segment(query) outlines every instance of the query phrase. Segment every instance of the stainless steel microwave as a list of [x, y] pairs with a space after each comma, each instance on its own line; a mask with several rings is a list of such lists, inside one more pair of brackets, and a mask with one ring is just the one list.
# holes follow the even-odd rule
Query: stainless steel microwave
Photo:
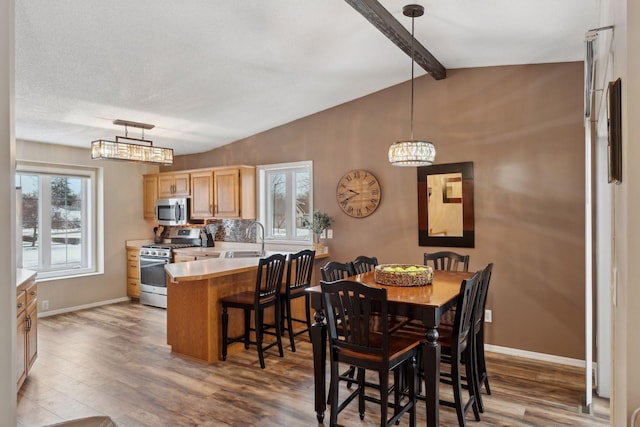
[[158, 223], [159, 225], [168, 226], [186, 225], [189, 218], [189, 198], [183, 197], [181, 198], [174, 198], [158, 199], [156, 203], [156, 212]]

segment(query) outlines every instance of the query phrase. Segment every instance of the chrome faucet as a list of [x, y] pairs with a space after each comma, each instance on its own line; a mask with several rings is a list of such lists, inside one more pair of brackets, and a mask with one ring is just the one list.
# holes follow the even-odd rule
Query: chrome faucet
[[[251, 229], [254, 225], [259, 226], [261, 230], [261, 249], [260, 256], [265, 256], [266, 252], [265, 251], [265, 229], [263, 225], [258, 221], [257, 220], [253, 222], [247, 227], [246, 233], [246, 237], [248, 237]], [[257, 235], [256, 237], [256, 242], [257, 240]]]

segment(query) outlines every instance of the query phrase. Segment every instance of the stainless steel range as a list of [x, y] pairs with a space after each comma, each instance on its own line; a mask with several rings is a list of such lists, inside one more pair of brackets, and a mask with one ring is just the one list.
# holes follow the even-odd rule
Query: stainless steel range
[[165, 239], [165, 243], [145, 245], [141, 247], [139, 260], [140, 262], [140, 303], [147, 305], [163, 308], [167, 308], [167, 297], [166, 274], [164, 268], [165, 264], [173, 262], [173, 249], [198, 246], [202, 244], [199, 228], [170, 228], [168, 235], [168, 239]]

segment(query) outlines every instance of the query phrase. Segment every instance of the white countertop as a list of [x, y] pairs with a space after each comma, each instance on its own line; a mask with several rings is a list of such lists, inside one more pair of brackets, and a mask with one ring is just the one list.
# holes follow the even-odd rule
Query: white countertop
[[18, 268], [16, 274], [16, 287], [18, 287], [26, 282], [30, 281], [31, 280], [36, 276], [37, 272], [35, 271], [24, 269]]
[[241, 273], [247, 271], [254, 269], [258, 266], [260, 257], [252, 257], [250, 258], [214, 258], [195, 261], [173, 263], [165, 265], [165, 270], [169, 275], [173, 282], [182, 282], [193, 281]]

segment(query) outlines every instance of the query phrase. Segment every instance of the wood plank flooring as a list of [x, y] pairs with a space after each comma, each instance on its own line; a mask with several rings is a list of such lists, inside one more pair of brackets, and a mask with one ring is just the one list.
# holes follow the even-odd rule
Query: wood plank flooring
[[[166, 311], [133, 303], [122, 303], [39, 319], [39, 358], [18, 395], [18, 427], [34, 427], [91, 415], [109, 415], [122, 427], [161, 426], [261, 426], [318, 426], [313, 407], [313, 369], [311, 345], [304, 336], [297, 337], [297, 353], [292, 353], [286, 346], [284, 358], [279, 358], [275, 347], [266, 353], [266, 370], [259, 369], [257, 353], [254, 348], [231, 357], [227, 361], [209, 365], [172, 354], [166, 343]], [[582, 381], [579, 370], [488, 353], [488, 367], [493, 395], [483, 395], [486, 409], [481, 422], [475, 422], [470, 412], [467, 426], [609, 426], [609, 402], [605, 399], [595, 398], [594, 415], [579, 414], [578, 409]], [[344, 426], [379, 426], [376, 405], [367, 403], [366, 418], [360, 422], [355, 401], [338, 418]], [[458, 426], [454, 409], [441, 407], [441, 426]], [[425, 424], [425, 406], [421, 401], [418, 408], [418, 426]], [[399, 426], [408, 426], [408, 417], [404, 417]], [[441, 392], [446, 396], [448, 387], [441, 384]], [[324, 422], [328, 426], [328, 412]]]

